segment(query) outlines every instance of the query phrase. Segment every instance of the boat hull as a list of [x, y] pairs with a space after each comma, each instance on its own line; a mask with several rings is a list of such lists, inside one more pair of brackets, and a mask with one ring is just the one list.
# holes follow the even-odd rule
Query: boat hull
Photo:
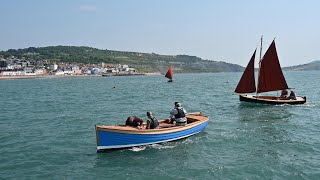
[[296, 97], [296, 99], [295, 100], [291, 99], [282, 98], [274, 96], [261, 96], [243, 95], [239, 95], [240, 102], [241, 101], [246, 102], [256, 103], [269, 104], [302, 104], [306, 103], [306, 97]]
[[110, 149], [114, 149], [125, 148], [144, 145], [160, 143], [166, 142], [173, 141], [191, 136], [200, 132], [205, 129], [208, 124], [208, 116], [189, 116], [189, 118], [197, 118], [198, 120], [184, 126], [176, 126], [164, 128], [150, 129], [142, 129], [140, 130], [132, 127], [120, 126], [103, 126], [96, 126], [97, 147], [97, 151], [101, 151]]

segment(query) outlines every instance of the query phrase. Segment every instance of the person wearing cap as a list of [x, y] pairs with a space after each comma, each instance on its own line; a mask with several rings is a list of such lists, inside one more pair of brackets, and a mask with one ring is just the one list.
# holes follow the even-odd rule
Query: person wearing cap
[[148, 116], [146, 129], [154, 129], [158, 127], [159, 123], [156, 117], [153, 116], [152, 112], [147, 112], [147, 118]]
[[126, 121], [126, 125], [136, 127], [139, 129], [142, 129], [143, 124], [143, 120], [137, 116], [132, 116], [128, 117]]
[[170, 111], [170, 119], [172, 120], [171, 122], [173, 125], [182, 126], [187, 124], [187, 120], [186, 115], [187, 111], [182, 107], [181, 103], [177, 102], [175, 102], [175, 108]]

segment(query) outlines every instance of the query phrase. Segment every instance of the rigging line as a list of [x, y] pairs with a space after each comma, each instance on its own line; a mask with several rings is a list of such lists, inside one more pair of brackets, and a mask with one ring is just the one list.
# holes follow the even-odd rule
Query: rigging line
[[259, 80], [260, 72], [262, 57], [262, 49], [263, 35], [261, 37], [260, 52], [259, 64], [258, 75], [257, 85], [256, 92], [256, 97], [258, 94]]

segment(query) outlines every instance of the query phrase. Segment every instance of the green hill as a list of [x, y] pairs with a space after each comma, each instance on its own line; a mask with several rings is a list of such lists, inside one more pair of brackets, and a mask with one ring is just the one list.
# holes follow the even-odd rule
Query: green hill
[[320, 70], [320, 61], [318, 60], [316, 61], [315, 61], [305, 64], [293, 66], [287, 67], [282, 68], [285, 70], [294, 71], [305, 71]]
[[243, 71], [244, 68], [238, 65], [219, 61], [205, 60], [195, 56], [181, 55], [161, 55], [153, 53], [125, 52], [121, 51], [105, 50], [90, 47], [64, 46], [51, 46], [47, 47], [31, 47], [23, 49], [11, 49], [7, 51], [1, 51], [0, 54], [6, 58], [12, 56], [29, 59], [38, 60], [46, 60], [52, 62], [61, 62], [78, 63], [91, 64], [105, 62], [103, 63], [118, 64], [126, 64], [139, 70], [145, 72], [163, 72], [168, 68], [169, 64], [173, 65], [175, 72], [234, 72]]

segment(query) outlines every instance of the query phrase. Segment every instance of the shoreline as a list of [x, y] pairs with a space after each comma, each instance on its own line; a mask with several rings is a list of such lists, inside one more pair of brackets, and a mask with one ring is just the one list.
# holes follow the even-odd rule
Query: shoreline
[[72, 78], [89, 77], [99, 77], [102, 75], [57, 75], [59, 76], [53, 75], [37, 75], [33, 76], [0, 76], [0, 80], [6, 80], [23, 79], [33, 79], [44, 78], [42, 79], [49, 78], [47, 79], [54, 78]]
[[[24, 79], [29, 79], [48, 78], [73, 78], [90, 77], [104, 77], [101, 75], [36, 75], [34, 76], [0, 76], [0, 80], [7, 80]], [[150, 76], [157, 75], [161, 75], [161, 73], [144, 73], [144, 75]], [[111, 76], [113, 76], [112, 74]], [[128, 76], [130, 76], [129, 74]]]
[[159, 72], [154, 72], [156, 73], [144, 73], [144, 74], [149, 76], [158, 75], [163, 75]]

